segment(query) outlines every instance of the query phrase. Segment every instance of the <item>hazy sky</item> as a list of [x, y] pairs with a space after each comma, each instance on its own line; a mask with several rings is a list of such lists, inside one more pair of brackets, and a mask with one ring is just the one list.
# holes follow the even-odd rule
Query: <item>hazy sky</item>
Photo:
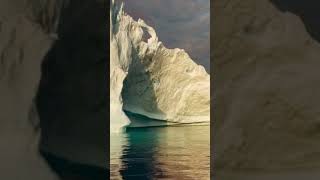
[[205, 66], [208, 72], [210, 69], [210, 37], [210, 0], [122, 0], [125, 4], [125, 11], [136, 20], [139, 18], [143, 19], [147, 24], [153, 26], [159, 37], [160, 41], [162, 41], [167, 48], [180, 48], [185, 49], [194, 61]]

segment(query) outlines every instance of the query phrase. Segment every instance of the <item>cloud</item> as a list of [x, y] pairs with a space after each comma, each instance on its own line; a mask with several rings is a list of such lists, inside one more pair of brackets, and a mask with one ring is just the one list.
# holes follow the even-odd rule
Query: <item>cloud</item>
[[142, 18], [150, 25], [154, 27], [161, 41], [169, 48], [182, 48], [186, 50], [192, 58], [194, 60], [198, 63], [204, 65], [209, 72], [210, 70], [210, 18], [210, 0], [122, 0], [125, 4], [125, 11], [135, 19]]

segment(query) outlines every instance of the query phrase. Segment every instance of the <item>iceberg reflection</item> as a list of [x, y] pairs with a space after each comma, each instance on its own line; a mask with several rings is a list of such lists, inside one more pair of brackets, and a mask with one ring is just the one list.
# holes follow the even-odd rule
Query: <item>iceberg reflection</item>
[[125, 179], [123, 180], [137, 179], [210, 179], [210, 126], [195, 126], [169, 126], [159, 127], [137, 128], [128, 128], [126, 132], [113, 139], [111, 137], [111, 179]]

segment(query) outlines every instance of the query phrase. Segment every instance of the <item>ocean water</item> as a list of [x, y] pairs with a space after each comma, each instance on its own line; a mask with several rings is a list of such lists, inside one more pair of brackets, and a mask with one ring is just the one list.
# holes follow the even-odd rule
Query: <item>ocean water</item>
[[205, 180], [210, 179], [210, 125], [204, 125], [198, 126], [192, 125], [184, 126], [180, 125], [178, 126], [146, 127], [144, 128], [129, 128], [127, 131], [120, 134], [111, 134], [110, 145], [110, 179], [115, 180], [129, 180], [133, 179], [142, 180], [152, 179], [169, 180]]

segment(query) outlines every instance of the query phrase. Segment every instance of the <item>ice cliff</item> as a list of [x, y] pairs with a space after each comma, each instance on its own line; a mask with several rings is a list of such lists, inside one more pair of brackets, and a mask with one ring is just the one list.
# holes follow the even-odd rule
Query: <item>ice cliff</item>
[[155, 30], [140, 19], [136, 21], [123, 11], [123, 3], [120, 7], [112, 0], [110, 12], [110, 54], [110, 74], [111, 118], [110, 127], [113, 132], [128, 124], [129, 120], [123, 112], [123, 110], [138, 114], [154, 119], [163, 120], [169, 123], [185, 123], [210, 122], [210, 77], [203, 67], [195, 63], [183, 49], [167, 49], [158, 39]]

